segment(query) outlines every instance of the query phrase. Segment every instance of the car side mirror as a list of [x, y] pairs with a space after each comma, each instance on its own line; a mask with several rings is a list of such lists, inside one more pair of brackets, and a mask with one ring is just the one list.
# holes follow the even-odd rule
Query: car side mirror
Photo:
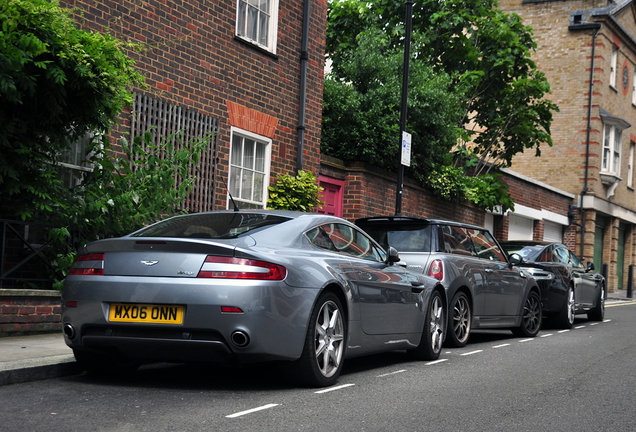
[[519, 254], [515, 253], [514, 253], [509, 256], [509, 261], [511, 265], [518, 265], [522, 263], [523, 261], [523, 259]]
[[595, 269], [595, 267], [593, 262], [589, 261], [588, 260], [587, 266], [587, 270], [588, 272], [596, 270]]
[[398, 251], [393, 247], [389, 246], [387, 253], [388, 253], [387, 259], [387, 263], [392, 264], [400, 261], [400, 259]]

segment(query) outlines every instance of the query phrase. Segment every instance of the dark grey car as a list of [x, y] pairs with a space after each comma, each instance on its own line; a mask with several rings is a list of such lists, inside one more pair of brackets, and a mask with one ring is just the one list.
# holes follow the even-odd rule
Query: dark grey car
[[473, 225], [441, 220], [411, 217], [386, 216], [360, 219], [355, 223], [368, 233], [383, 247], [395, 247], [408, 268], [438, 279], [445, 288], [450, 299], [448, 312], [449, 328], [446, 340], [450, 346], [461, 347], [467, 343], [471, 329], [511, 328], [515, 334], [527, 337], [535, 336], [539, 332], [542, 318], [540, 291], [535, 280], [514, 265], [522, 261], [518, 255], [508, 258], [496, 241], [486, 229]]
[[279, 360], [290, 361], [289, 371], [310, 385], [325, 386], [337, 381], [345, 358], [391, 350], [406, 350], [419, 359], [436, 359], [440, 354], [446, 323], [446, 294], [439, 282], [395, 264], [400, 258], [394, 248], [384, 249], [351, 223], [336, 217], [304, 213], [254, 210], [201, 213], [170, 218], [124, 237], [90, 243], [79, 251], [62, 291], [62, 318], [66, 344], [72, 348], [78, 361], [90, 371], [97, 372], [135, 369], [140, 363], [153, 361], [190, 362], [212, 361], [234, 363]]
[[589, 261], [586, 267], [577, 256], [563, 244], [531, 241], [507, 241], [500, 244], [508, 254], [517, 253], [524, 260], [518, 265], [524, 268], [535, 277], [541, 289], [544, 315], [551, 317], [555, 324], [563, 328], [570, 328], [574, 325], [575, 314], [587, 313], [589, 320], [600, 321], [604, 320], [604, 306], [606, 295], [605, 281], [602, 275], [594, 271], [594, 265]]

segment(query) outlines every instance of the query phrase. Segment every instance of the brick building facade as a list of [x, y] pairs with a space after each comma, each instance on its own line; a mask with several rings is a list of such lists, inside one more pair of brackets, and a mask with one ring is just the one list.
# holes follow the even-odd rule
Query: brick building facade
[[577, 228], [575, 252], [586, 261], [593, 260], [598, 271], [603, 263], [609, 266], [607, 283], [609, 291], [626, 288], [628, 266], [636, 263], [636, 250], [634, 246], [636, 235], [636, 192], [634, 182], [634, 149], [636, 142], [636, 8], [633, 1], [571, 0], [562, 1], [540, 0], [501, 0], [500, 9], [520, 15], [525, 25], [531, 26], [538, 46], [533, 58], [551, 84], [552, 94], [548, 97], [559, 106], [560, 112], [555, 114], [552, 129], [553, 147], [543, 146], [540, 159], [528, 154], [516, 155], [511, 169], [525, 176], [545, 183], [574, 195], [572, 202], [576, 222], [584, 226], [584, 230]]
[[[61, 0], [59, 5], [73, 10], [82, 29], [99, 32], [108, 32], [118, 39], [139, 44], [143, 50], [128, 53], [136, 62], [136, 68], [144, 75], [148, 89], [135, 89], [135, 106], [122, 114], [122, 123], [113, 134], [114, 141], [123, 133], [142, 133], [150, 126], [156, 126], [158, 135], [192, 124], [206, 124], [215, 137], [200, 167], [206, 180], [197, 193], [197, 202], [187, 204], [192, 211], [216, 210], [228, 206], [225, 182], [243, 207], [264, 205], [270, 180], [278, 175], [295, 172], [299, 168], [318, 172], [319, 154], [327, 0], [275, 0], [254, 5], [246, 0], [191, 1], [185, 0]], [[195, 135], [201, 126], [191, 126], [191, 133]]]
[[[182, 130], [186, 139], [210, 133], [214, 136], [197, 167], [198, 184], [186, 205], [193, 212], [228, 208], [228, 188], [242, 208], [266, 206], [267, 186], [280, 174], [288, 174], [303, 169], [317, 173], [319, 169], [327, 0], [273, 0], [266, 2], [239, 0], [196, 1], [192, 0], [60, 0], [60, 6], [71, 10], [80, 28], [101, 33], [108, 32], [119, 40], [138, 44], [141, 49], [127, 52], [143, 75], [148, 88], [134, 88], [134, 105], [121, 114], [121, 121], [110, 138], [115, 145], [122, 134], [139, 135], [152, 129], [156, 143], [171, 133]], [[15, 290], [14, 279], [18, 278], [17, 287], [24, 286], [26, 278], [33, 279], [32, 268], [23, 267], [26, 275], [13, 270], [0, 281], [0, 335], [27, 332], [59, 330], [59, 291]], [[32, 227], [5, 221], [17, 238], [15, 248], [23, 255], [3, 256], [3, 275], [32, 251], [29, 244], [34, 242]], [[36, 268], [44, 265], [36, 259], [30, 261]]]

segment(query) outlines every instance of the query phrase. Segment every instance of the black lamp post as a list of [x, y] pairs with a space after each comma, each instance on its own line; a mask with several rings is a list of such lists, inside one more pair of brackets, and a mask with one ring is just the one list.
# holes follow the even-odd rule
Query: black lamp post
[[412, 12], [414, 2], [411, 0], [406, 0], [406, 10], [405, 19], [406, 23], [405, 34], [404, 60], [403, 67], [403, 77], [401, 101], [400, 134], [400, 150], [398, 154], [399, 159], [397, 179], [396, 202], [396, 206], [395, 215], [401, 216], [404, 168], [401, 157], [403, 134], [406, 128], [408, 92], [409, 74], [410, 48], [412, 27]]

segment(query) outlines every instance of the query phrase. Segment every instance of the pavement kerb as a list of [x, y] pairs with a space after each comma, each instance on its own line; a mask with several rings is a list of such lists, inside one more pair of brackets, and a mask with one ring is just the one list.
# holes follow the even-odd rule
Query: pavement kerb
[[0, 386], [66, 376], [80, 373], [81, 369], [75, 360], [73, 354], [66, 354], [39, 358], [0, 363]]

